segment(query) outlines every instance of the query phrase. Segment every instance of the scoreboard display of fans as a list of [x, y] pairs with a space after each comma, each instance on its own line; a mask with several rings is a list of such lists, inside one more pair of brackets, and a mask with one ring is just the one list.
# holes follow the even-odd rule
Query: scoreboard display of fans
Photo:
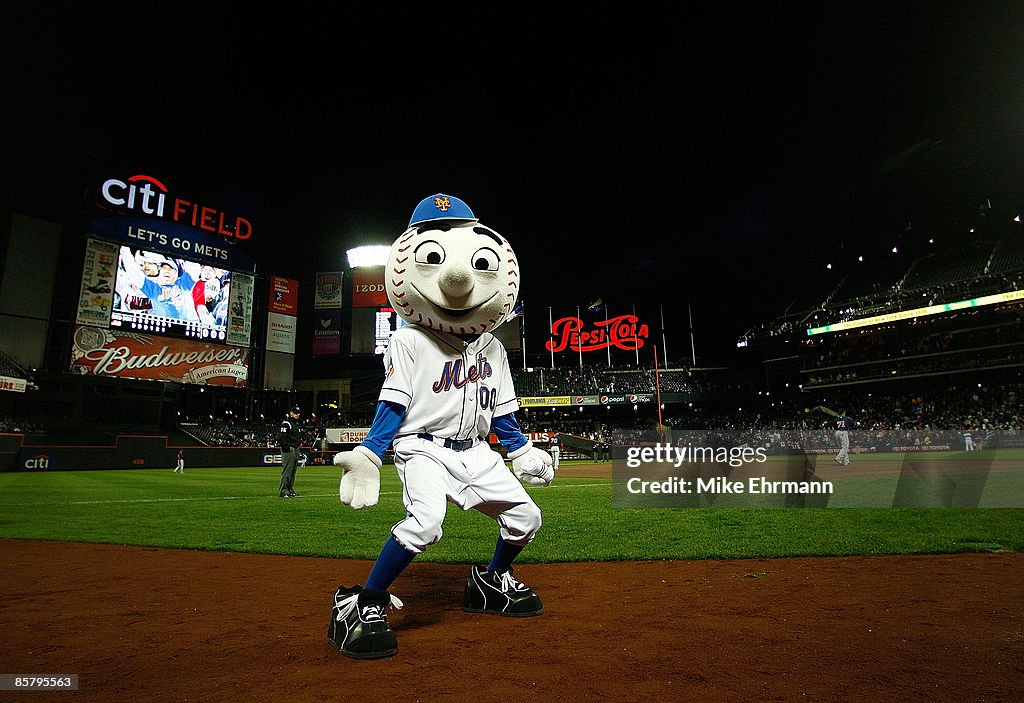
[[231, 272], [211, 265], [169, 256], [161, 253], [120, 246], [109, 323], [112, 329], [224, 343], [227, 335], [227, 317], [229, 313]]

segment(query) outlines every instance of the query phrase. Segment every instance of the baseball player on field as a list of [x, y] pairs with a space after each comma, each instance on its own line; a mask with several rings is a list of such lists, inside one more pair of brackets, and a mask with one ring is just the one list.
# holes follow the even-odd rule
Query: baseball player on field
[[833, 425], [835, 432], [835, 437], [839, 447], [839, 451], [834, 461], [838, 465], [846, 466], [850, 464], [849, 451], [850, 444], [849, 437], [849, 432], [853, 430], [855, 423], [851, 417], [847, 416], [845, 408], [840, 408], [838, 412], [832, 410], [823, 406], [817, 406], [818, 409], [834, 418]]
[[[512, 562], [541, 528], [541, 512], [522, 485], [548, 485], [553, 478], [552, 458], [525, 438], [515, 418], [518, 404], [505, 347], [491, 334], [512, 313], [519, 291], [519, 261], [506, 239], [479, 221], [463, 200], [440, 193], [418, 203], [406, 230], [392, 246], [385, 277], [388, 300], [408, 324], [394, 332], [384, 356], [385, 375], [370, 433], [354, 450], [336, 454], [333, 462], [342, 468], [340, 502], [358, 510], [378, 502], [382, 456], [391, 444], [407, 515], [393, 527], [364, 584], [336, 590], [327, 640], [346, 656], [369, 659], [395, 655], [398, 643], [385, 611], [403, 604], [387, 590], [416, 556], [441, 539], [447, 503], [480, 512], [496, 522], [498, 537], [490, 564], [471, 566], [463, 596], [464, 611], [519, 617], [539, 615], [544, 611], [540, 597], [513, 575]], [[486, 439], [493, 431], [512, 461], [512, 472]]]
[[548, 451], [552, 459], [554, 472], [559, 470], [561, 439], [558, 432], [554, 432], [549, 439], [549, 447]]

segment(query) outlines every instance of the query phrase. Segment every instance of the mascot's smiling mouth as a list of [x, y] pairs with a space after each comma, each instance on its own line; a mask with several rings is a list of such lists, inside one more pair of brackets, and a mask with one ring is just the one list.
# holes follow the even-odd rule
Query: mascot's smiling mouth
[[460, 309], [453, 309], [439, 305], [423, 294], [415, 284], [410, 284], [422, 297], [428, 303], [445, 315], [455, 319], [466, 317], [494, 299], [499, 294], [496, 292], [481, 302], [468, 308]]

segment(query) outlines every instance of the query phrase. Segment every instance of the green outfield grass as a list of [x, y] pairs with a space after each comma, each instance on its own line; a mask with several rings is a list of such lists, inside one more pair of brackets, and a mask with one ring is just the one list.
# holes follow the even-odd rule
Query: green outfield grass
[[[402, 519], [401, 488], [392, 465], [383, 470], [380, 504], [357, 512], [339, 503], [337, 495], [338, 470], [332, 467], [300, 468], [295, 487], [304, 497], [284, 500], [277, 497], [278, 468], [198, 468], [176, 475], [170, 470], [143, 470], [0, 473], [0, 537], [155, 546], [176, 548], [374, 559], [394, 523]], [[1024, 509], [806, 509], [674, 508], [640, 509], [612, 508], [610, 479], [560, 478], [549, 487], [528, 489], [544, 513], [544, 527], [520, 559], [525, 562], [731, 558], [791, 556], [929, 553], [1024, 549]], [[495, 523], [474, 511], [465, 513], [450, 505], [443, 539], [418, 559], [439, 562], [486, 561], [490, 556], [496, 536]]]

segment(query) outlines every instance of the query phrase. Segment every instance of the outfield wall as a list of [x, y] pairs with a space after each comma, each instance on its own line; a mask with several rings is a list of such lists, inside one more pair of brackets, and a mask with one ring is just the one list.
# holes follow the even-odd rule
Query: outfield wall
[[[178, 450], [185, 450], [185, 468], [249, 466], [281, 466], [281, 454], [278, 449], [255, 447], [217, 447], [170, 445], [166, 436], [118, 436], [112, 445], [90, 446], [45, 445], [26, 442], [23, 434], [0, 434], [0, 471], [45, 471], [162, 468], [174, 469]], [[306, 464], [321, 464], [329, 461], [334, 452], [320, 452], [306, 449], [303, 453]]]

